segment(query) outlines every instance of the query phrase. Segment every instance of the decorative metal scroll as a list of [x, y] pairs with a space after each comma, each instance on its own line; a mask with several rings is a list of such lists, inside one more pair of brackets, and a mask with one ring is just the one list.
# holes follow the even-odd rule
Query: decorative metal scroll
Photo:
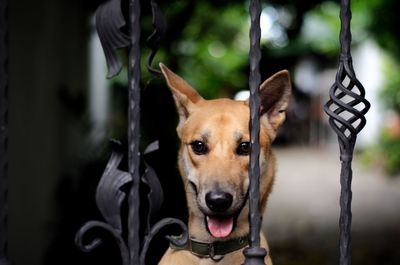
[[[162, 200], [162, 190], [154, 170], [144, 161], [146, 169], [142, 178], [139, 174], [141, 158], [139, 150], [140, 136], [140, 44], [140, 0], [129, 0], [129, 35], [124, 34], [121, 29], [126, 23], [121, 11], [121, 0], [111, 0], [99, 7], [96, 16], [97, 29], [105, 54], [109, 71], [109, 78], [115, 76], [120, 72], [122, 65], [117, 56], [116, 49], [129, 46], [128, 76], [129, 82], [128, 87], [129, 91], [128, 126], [128, 173], [117, 169], [123, 157], [122, 150], [118, 143], [113, 142], [113, 152], [98, 186], [96, 194], [96, 203], [106, 222], [94, 221], [87, 222], [78, 232], [76, 236], [76, 244], [85, 252], [91, 251], [101, 244], [101, 238], [94, 239], [89, 243], [84, 244], [84, 237], [87, 231], [95, 227], [108, 231], [114, 238], [119, 248], [123, 265], [144, 265], [147, 251], [153, 237], [164, 227], [170, 225], [178, 225], [183, 233], [178, 237], [167, 236], [168, 240], [175, 245], [182, 246], [186, 245], [189, 237], [186, 225], [182, 221], [172, 218], [165, 218], [151, 226], [156, 211], [160, 208]], [[149, 210], [146, 225], [146, 234], [143, 242], [141, 242], [139, 232], [141, 227], [139, 214], [140, 200], [139, 188], [141, 184], [149, 187], [148, 199]], [[128, 221], [126, 227], [122, 227], [121, 216], [121, 206], [127, 200]], [[159, 44], [159, 33], [155, 32], [149, 39], [154, 48]], [[144, 156], [158, 149], [158, 145], [154, 142], [144, 151]], [[153, 14], [158, 14], [159, 11], [154, 1], [152, 1]], [[154, 26], [160, 26], [160, 18], [155, 18]], [[122, 188], [129, 184], [128, 192], [124, 192]], [[126, 230], [127, 238], [122, 237]]]
[[[105, 54], [108, 70], [107, 78], [112, 78], [119, 74], [123, 66], [117, 55], [117, 50], [121, 48], [127, 48], [130, 44], [130, 37], [122, 30], [125, 25], [126, 27], [126, 22], [121, 9], [121, 0], [111, 0], [106, 2], [99, 7], [96, 13], [96, 28]], [[153, 24], [154, 30], [147, 40], [147, 45], [151, 51], [148, 56], [147, 61], [147, 68], [149, 72], [156, 76], [161, 76], [161, 72], [159, 70], [152, 67], [152, 63], [161, 43], [166, 31], [166, 21], [157, 3], [153, 0], [150, 1], [153, 18]]]
[[7, 190], [8, 186], [8, 0], [0, 0], [0, 265], [8, 265], [7, 241], [8, 231], [7, 221], [8, 215], [8, 207], [7, 198], [8, 194]]
[[351, 166], [357, 134], [362, 130], [366, 123], [365, 115], [370, 108], [370, 104], [365, 98], [365, 91], [363, 86], [357, 79], [353, 68], [350, 50], [351, 38], [350, 24], [351, 16], [350, 0], [342, 0], [340, 13], [341, 25], [340, 39], [341, 51], [339, 65], [335, 81], [330, 90], [330, 99], [325, 106], [325, 111], [329, 116], [329, 123], [338, 136], [340, 151], [340, 158], [342, 166], [340, 180], [341, 185], [340, 206], [341, 207], [339, 224], [340, 228], [340, 265], [351, 265], [351, 222], [352, 218], [351, 207], [352, 194], [351, 190], [352, 170]]
[[[96, 204], [105, 221], [90, 221], [83, 225], [77, 233], [75, 240], [78, 247], [85, 252], [91, 252], [102, 243], [102, 239], [98, 238], [93, 239], [85, 244], [85, 237], [88, 231], [95, 228], [104, 230], [112, 235], [118, 245], [123, 265], [138, 264], [145, 264], [146, 254], [151, 241], [158, 231], [168, 225], [178, 225], [184, 233], [179, 237], [166, 236], [169, 241], [180, 246], [184, 246], [187, 242], [188, 234], [185, 224], [180, 220], [172, 218], [166, 218], [158, 222], [151, 226], [154, 221], [154, 216], [160, 208], [163, 197], [160, 184], [154, 170], [145, 162], [146, 169], [141, 179], [142, 184], [147, 185], [150, 192], [148, 194], [149, 205], [148, 218], [146, 225], [147, 234], [141, 246], [138, 237], [135, 242], [141, 250], [136, 259], [130, 254], [129, 250], [132, 246], [123, 236], [125, 229], [129, 231], [131, 227], [123, 227], [121, 219], [121, 207], [129, 195], [123, 188], [132, 185], [132, 180], [131, 175], [127, 172], [120, 170], [119, 166], [123, 158], [123, 150], [119, 142], [112, 140], [113, 151], [98, 185], [96, 193]], [[143, 154], [146, 156], [158, 149], [158, 142], [154, 142], [146, 148]]]

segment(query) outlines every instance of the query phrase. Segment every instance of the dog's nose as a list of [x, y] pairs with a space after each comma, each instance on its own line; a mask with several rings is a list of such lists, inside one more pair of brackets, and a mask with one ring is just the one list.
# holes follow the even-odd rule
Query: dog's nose
[[220, 213], [225, 211], [232, 205], [233, 197], [230, 193], [225, 192], [216, 190], [218, 191], [212, 191], [207, 193], [205, 197], [206, 205], [207, 203], [208, 208], [214, 212], [216, 212]]

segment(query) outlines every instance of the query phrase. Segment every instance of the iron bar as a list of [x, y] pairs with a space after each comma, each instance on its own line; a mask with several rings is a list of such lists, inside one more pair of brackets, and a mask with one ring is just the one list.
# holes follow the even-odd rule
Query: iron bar
[[249, 204], [250, 208], [249, 219], [249, 247], [244, 250], [245, 260], [246, 265], [264, 264], [264, 258], [266, 254], [266, 250], [260, 247], [260, 239], [261, 219], [259, 209], [259, 205], [260, 189], [259, 191], [260, 175], [259, 159], [260, 149], [259, 139], [260, 129], [260, 98], [259, 89], [261, 82], [261, 78], [259, 66], [261, 58], [260, 40], [261, 36], [260, 20], [261, 12], [261, 5], [259, 0], [251, 0], [249, 9], [251, 22], [250, 29], [250, 50], [249, 54], [250, 72], [249, 80], [250, 96], [250, 124], [249, 124], [251, 148], [249, 173], [250, 183], [250, 189]]
[[0, 0], [0, 265], [8, 265], [8, 219], [8, 82], [9, 81], [8, 68], [8, 0]]
[[350, 26], [351, 16], [352, 18], [350, 0], [341, 0], [340, 20], [341, 20], [340, 40], [341, 56], [350, 56], [350, 47], [352, 38], [351, 33]]
[[129, 173], [132, 179], [132, 185], [128, 200], [129, 204], [128, 225], [129, 229], [128, 236], [128, 240], [130, 255], [130, 265], [138, 265], [140, 261], [140, 245], [138, 241], [139, 237], [140, 223], [140, 217], [139, 213], [140, 199], [139, 195], [140, 175], [139, 169], [140, 161], [139, 149], [140, 133], [140, 56], [140, 0], [130, 0], [129, 5], [129, 11], [130, 47], [128, 71], [129, 99], [128, 122], [128, 157]]
[[[341, 162], [341, 170], [340, 181], [341, 185], [340, 204], [340, 217], [339, 221], [340, 231], [339, 241], [340, 251], [340, 256], [339, 261], [340, 265], [351, 265], [351, 232], [352, 214], [351, 210], [352, 194], [351, 187], [352, 177], [351, 162], [353, 154], [354, 144], [351, 150], [342, 148], [341, 149], [342, 154], [340, 158]], [[341, 58], [350, 60], [351, 56], [350, 52], [351, 38], [350, 24], [351, 18], [350, 0], [341, 0], [341, 8], [340, 15], [341, 25], [340, 38]]]
[[[357, 134], [362, 130], [366, 123], [365, 115], [370, 108], [370, 104], [365, 98], [365, 91], [363, 86], [357, 79], [353, 67], [350, 49], [351, 45], [351, 32], [350, 28], [351, 14], [351, 7], [350, 0], [341, 0], [340, 21], [341, 19], [340, 42], [340, 52], [339, 65], [335, 81], [330, 90], [330, 99], [325, 106], [325, 110], [329, 117], [329, 121], [331, 126], [337, 135], [340, 149], [341, 172], [340, 177], [341, 188], [340, 201], [340, 214], [339, 223], [340, 233], [339, 240], [340, 256], [339, 261], [340, 265], [351, 265], [351, 230], [352, 214], [351, 210], [352, 194], [351, 188], [352, 176], [352, 169], [351, 165], [353, 157], [354, 147], [356, 142]], [[345, 101], [346, 96], [352, 99]]]
[[251, 1], [251, 5], [250, 9], [251, 15], [250, 42], [250, 75], [249, 79], [250, 95], [250, 119], [251, 141], [250, 172], [250, 213], [251, 211], [250, 220], [251, 224], [250, 229], [250, 246], [256, 245], [260, 244], [259, 234], [260, 218], [258, 209], [259, 187], [259, 177], [260, 173], [259, 160], [260, 146], [259, 141], [260, 125], [259, 121], [260, 115], [259, 108], [260, 110], [260, 102], [259, 87], [261, 83], [261, 78], [259, 68], [259, 63], [261, 58], [261, 54], [259, 45], [260, 39], [260, 5], [259, 1], [255, 0], [256, 1]]
[[347, 160], [342, 155], [341, 160], [342, 165], [340, 178], [341, 188], [340, 203], [341, 207], [340, 216], [340, 237], [339, 241], [340, 247], [340, 265], [351, 265], [351, 223], [352, 219], [351, 206], [352, 197], [351, 184], [352, 179], [351, 158], [352, 154], [350, 155], [346, 155]]

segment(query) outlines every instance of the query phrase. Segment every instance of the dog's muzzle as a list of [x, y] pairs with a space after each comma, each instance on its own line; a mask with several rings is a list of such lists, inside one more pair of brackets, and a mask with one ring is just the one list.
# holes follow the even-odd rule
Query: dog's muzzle
[[[196, 186], [193, 182], [189, 181], [189, 185], [190, 185], [195, 194], [199, 209], [204, 215], [204, 222], [206, 230], [215, 238], [227, 238], [234, 230], [236, 225], [237, 219], [247, 200], [248, 190], [242, 202], [238, 205], [234, 203], [234, 195], [220, 188], [215, 188], [207, 192], [203, 195], [198, 190]], [[204, 196], [204, 201], [199, 200], [199, 196]]]

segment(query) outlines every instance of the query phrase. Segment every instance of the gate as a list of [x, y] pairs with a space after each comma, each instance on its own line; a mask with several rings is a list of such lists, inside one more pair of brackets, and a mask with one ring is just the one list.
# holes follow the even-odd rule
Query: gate
[[[129, 169], [126, 173], [117, 168], [123, 157], [123, 151], [118, 142], [114, 142], [114, 149], [97, 189], [96, 200], [98, 207], [106, 222], [92, 221], [85, 224], [77, 234], [76, 243], [84, 251], [91, 251], [101, 244], [101, 239], [94, 239], [89, 243], [84, 243], [83, 237], [87, 231], [94, 227], [100, 227], [110, 232], [119, 246], [123, 265], [145, 264], [146, 252], [153, 237], [162, 227], [173, 224], [178, 225], [182, 231], [182, 235], [178, 237], [171, 236], [167, 239], [177, 245], [185, 245], [189, 236], [186, 227], [181, 220], [170, 218], [163, 219], [151, 227], [147, 226], [147, 234], [143, 242], [139, 241], [140, 226], [139, 209], [140, 204], [139, 186], [145, 184], [150, 187], [149, 202], [149, 215], [160, 206], [161, 200], [158, 181], [152, 169], [149, 165], [142, 177], [139, 172], [140, 159], [158, 148], [156, 143], [151, 144], [141, 156], [139, 152], [140, 104], [140, 70], [141, 49], [139, 45], [140, 37], [140, 0], [129, 0], [129, 20], [126, 22], [122, 13], [120, 0], [111, 0], [99, 7], [97, 14], [97, 29], [106, 55], [110, 78], [117, 75], [122, 66], [116, 55], [116, 48], [129, 48], [129, 90], [128, 161]], [[338, 70], [335, 81], [330, 90], [330, 99], [325, 106], [325, 110], [329, 117], [330, 124], [338, 138], [342, 168], [340, 178], [341, 187], [340, 206], [340, 265], [351, 265], [351, 185], [352, 175], [351, 164], [357, 136], [366, 123], [365, 115], [371, 105], [365, 99], [365, 92], [361, 83], [357, 80], [352, 64], [350, 49], [351, 38], [350, 25], [351, 14], [350, 7], [350, 0], [341, 0], [341, 23], [340, 42], [341, 48]], [[251, 20], [249, 61], [250, 65], [249, 83], [250, 93], [250, 115], [251, 149], [249, 175], [250, 179], [250, 193], [249, 198], [250, 212], [249, 219], [250, 223], [249, 246], [244, 250], [245, 264], [264, 264], [266, 250], [260, 247], [259, 233], [261, 226], [258, 208], [259, 196], [259, 135], [260, 129], [259, 118], [260, 100], [258, 88], [261, 82], [259, 63], [261, 58], [260, 43], [261, 30], [260, 25], [261, 5], [259, 0], [251, 0], [249, 11]], [[7, 0], [0, 0], [0, 7], [0, 214], [0, 265], [8, 265], [7, 246], [7, 182], [8, 94], [8, 47]], [[153, 50], [148, 58], [148, 70], [157, 76], [160, 72], [152, 67], [152, 62], [159, 47], [161, 38], [165, 29], [164, 19], [155, 1], [151, 0], [153, 15], [154, 33], [149, 39], [149, 47]], [[120, 208], [125, 199], [129, 204], [127, 220], [127, 236], [123, 235]], [[119, 189], [129, 182], [131, 186], [129, 191], [125, 193]], [[126, 23], [129, 30], [129, 35], [124, 34], [121, 29]]]

